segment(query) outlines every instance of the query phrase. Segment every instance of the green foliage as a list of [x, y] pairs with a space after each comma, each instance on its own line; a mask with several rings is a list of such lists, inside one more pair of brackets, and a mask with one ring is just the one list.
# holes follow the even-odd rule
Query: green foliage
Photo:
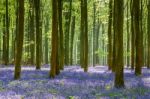
[[102, 49], [99, 49], [99, 50], [95, 52], [99, 57], [102, 57], [107, 55], [108, 53]]
[[29, 59], [30, 58], [30, 54], [28, 52], [24, 52], [23, 59]]
[[69, 96], [69, 98], [67, 99], [75, 99], [75, 97], [73, 96]]

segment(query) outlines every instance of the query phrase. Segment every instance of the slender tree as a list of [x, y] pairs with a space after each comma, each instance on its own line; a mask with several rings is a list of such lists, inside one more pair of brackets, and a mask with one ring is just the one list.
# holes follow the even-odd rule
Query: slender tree
[[6, 45], [6, 56], [5, 65], [8, 65], [9, 61], [9, 14], [8, 9], [9, 11], [8, 5], [9, 7], [8, 3], [9, 5], [8, 0], [6, 0], [6, 42], [7, 40]]
[[96, 4], [97, 3], [93, 2], [93, 42], [92, 40], [93, 44], [93, 52], [92, 50], [93, 54], [93, 66], [95, 66], [96, 62], [96, 56], [95, 58], [96, 54], [96, 49], [95, 51], [96, 47], [95, 49], [96, 43], [95, 45], [96, 32], [95, 33], [96, 29]]
[[14, 64], [16, 60], [16, 55], [15, 57], [16, 54], [17, 42], [16, 38], [17, 40], [17, 35], [19, 31], [19, 25], [18, 27], [19, 23], [18, 20], [19, 22], [19, 13], [18, 15], [19, 11], [19, 1], [17, 0], [16, 0], [15, 4], [16, 2], [15, 8], [15, 12], [16, 18], [15, 22], [16, 22], [15, 26], [15, 30], [14, 41], [14, 50], [13, 48], [14, 52]]
[[134, 31], [136, 34], [136, 44], [135, 42], [136, 48], [136, 56], [135, 71], [135, 75], [141, 75], [142, 60], [143, 56], [142, 58], [142, 42], [143, 44], [142, 39], [142, 33], [140, 29], [140, 0], [133, 0], [133, 14], [134, 22], [133, 27], [134, 25]]
[[147, 4], [148, 12], [148, 16], [147, 23], [147, 27], [148, 41], [148, 57], [147, 68], [150, 68], [150, 0], [148, 0], [148, 6]]
[[80, 36], [80, 60], [81, 68], [84, 68], [84, 63], [83, 65], [84, 57], [83, 50], [84, 48], [83, 43], [84, 45], [83, 41], [84, 43], [83, 37], [84, 37], [83, 33], [84, 29], [83, 26], [84, 28], [84, 19], [83, 21], [84, 17], [83, 11], [84, 7], [83, 2], [84, 4], [83, 0], [81, 0], [81, 24], [80, 29], [81, 29], [80, 33], [81, 31]]
[[49, 44], [48, 39], [48, 35], [49, 27], [49, 23], [48, 18], [50, 17], [46, 17], [45, 24], [45, 64], [48, 64], [48, 58], [49, 54], [48, 53], [49, 50], [48, 45], [49, 45], [48, 42]]
[[71, 30], [71, 38], [70, 51], [70, 64], [73, 65], [73, 47], [74, 41], [75, 27], [75, 16], [72, 17]]
[[18, 0], [18, 6], [19, 4], [18, 9], [18, 31], [16, 35], [16, 48], [15, 57], [16, 57], [15, 60], [16, 58], [15, 63], [15, 70], [14, 79], [19, 79], [21, 75], [21, 61], [22, 57], [23, 45], [24, 31], [24, 0]]
[[70, 57], [69, 59], [70, 54], [69, 45], [70, 47], [69, 41], [70, 43], [70, 27], [72, 12], [72, 0], [67, 1], [69, 4], [69, 8], [68, 6], [69, 10], [65, 12], [65, 31], [64, 29], [65, 33], [64, 31], [65, 37], [65, 65], [69, 65], [70, 63]]
[[59, 51], [60, 57], [59, 55], [60, 59], [59, 57], [59, 63], [60, 69], [63, 69], [64, 67], [64, 36], [62, 24], [62, 14], [63, 4], [63, 0], [58, 0], [58, 13], [59, 17], [58, 15], [59, 21], [59, 40], [60, 38], [59, 47]]
[[55, 77], [56, 73], [57, 66], [59, 65], [58, 62], [58, 13], [57, 8], [58, 10], [58, 3], [57, 5], [58, 1], [59, 0], [52, 0], [52, 41], [51, 46], [52, 44], [51, 58], [51, 64], [50, 77], [53, 78]]
[[6, 55], [6, 35], [5, 26], [6, 26], [5, 22], [6, 18], [5, 20], [5, 13], [3, 16], [3, 49], [2, 60], [3, 58], [2, 63], [5, 64], [5, 63], [6, 57], [5, 59]]
[[[115, 48], [117, 48], [116, 45], [116, 36], [117, 38], [116, 34], [116, 30], [114, 28], [113, 30], [113, 56], [112, 67], [111, 67], [113, 72], [115, 72], [116, 64], [116, 59], [117, 61], [116, 56], [117, 49]], [[116, 21], [116, 17], [115, 19], [116, 15], [115, 5], [116, 5], [115, 3], [113, 6], [113, 28], [115, 27]], [[113, 4], [114, 3], [117, 1], [115, 0], [114, 0]]]
[[30, 8], [29, 14], [30, 16], [30, 43], [31, 41], [30, 48], [30, 56], [31, 54], [30, 61], [31, 65], [34, 65], [35, 63], [35, 28], [34, 30], [35, 23], [35, 19], [34, 14], [35, 16], [34, 12], [35, 14], [34, 7], [35, 7], [34, 4], [34, 0], [29, 0]]
[[8, 5], [9, 7], [8, 3], [9, 5], [8, 0], [6, 0], [5, 3], [6, 10], [5, 19], [6, 22], [5, 23], [6, 26], [5, 31], [3, 37], [3, 63], [4, 65], [8, 65], [9, 61], [9, 14], [8, 9], [9, 11]]
[[136, 35], [134, 29], [134, 22], [133, 11], [134, 13], [133, 6], [133, 0], [131, 0], [130, 3], [130, 8], [131, 12], [130, 10], [131, 16], [131, 67], [133, 71], [135, 67], [135, 37]]
[[40, 21], [41, 23], [41, 19], [40, 6], [40, 0], [36, 0], [34, 1], [35, 5], [35, 9], [36, 23], [36, 69], [41, 69], [42, 54], [42, 44], [41, 46], [42, 39], [42, 35], [40, 29], [41, 25]]
[[81, 34], [82, 38], [81, 42], [82, 46], [81, 44], [82, 48], [82, 52], [79, 54], [82, 54], [82, 57], [80, 57], [81, 63], [81, 67], [85, 68], [84, 69], [84, 72], [87, 72], [88, 70], [88, 24], [87, 20], [88, 22], [87, 18], [88, 20], [87, 13], [87, 0], [81, 0]]
[[108, 58], [107, 56], [108, 59], [107, 60], [109, 68], [110, 71], [112, 67], [112, 21], [113, 17], [112, 19], [113, 14], [112, 16], [113, 12], [112, 14], [113, 5], [112, 7], [113, 3], [113, 0], [109, 0], [109, 14], [108, 27]]
[[[105, 31], [105, 27], [103, 23], [102, 25], [102, 36], [103, 36], [102, 40], [102, 44], [101, 48], [102, 46], [102, 51], [105, 52], [105, 43], [104, 39]], [[103, 54], [102, 59], [102, 65], [105, 66], [105, 56]], [[98, 35], [97, 34], [97, 36], [98, 36]]]
[[124, 3], [124, 0], [114, 0], [114, 27], [115, 37], [116, 35], [115, 40], [115, 45], [114, 45], [116, 48], [115, 57], [115, 61], [114, 59], [116, 67], [115, 68], [115, 86], [116, 88], [120, 88], [124, 87], [124, 80], [123, 67], [124, 63], [123, 65], [123, 27], [124, 11], [123, 7]]
[[[96, 36], [95, 41], [96, 39], [95, 44], [95, 48], [96, 52], [97, 52], [95, 56], [95, 60], [96, 64], [99, 64], [99, 52], [98, 54], [99, 46], [99, 36], [100, 38], [99, 34], [100, 36], [100, 31], [101, 23], [99, 18], [97, 19], [98, 21], [96, 27]], [[102, 24], [102, 26], [103, 26], [103, 25]], [[103, 30], [103, 32], [104, 32], [104, 31]]]
[[129, 24], [129, 0], [127, 2], [127, 13], [126, 11], [127, 15], [127, 17], [126, 15], [127, 19], [126, 23], [127, 29], [127, 67], [129, 67], [130, 63], [130, 57], [128, 53], [130, 52], [130, 37]]

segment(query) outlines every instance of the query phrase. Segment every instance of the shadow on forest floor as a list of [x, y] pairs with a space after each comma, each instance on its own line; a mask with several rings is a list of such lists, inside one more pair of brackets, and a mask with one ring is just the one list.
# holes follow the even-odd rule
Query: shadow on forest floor
[[143, 75], [139, 77], [134, 76], [134, 72], [128, 69], [124, 69], [125, 75], [125, 83], [126, 87], [123, 89], [116, 89], [113, 87], [114, 83], [113, 78], [114, 80], [114, 74], [109, 71], [107, 71], [107, 67], [106, 66], [102, 66], [90, 67], [88, 73], [84, 73], [82, 69], [78, 66], [73, 66], [65, 67], [65, 70], [61, 72], [59, 76], [58, 76], [54, 79], [49, 79], [49, 66], [45, 66], [40, 70], [35, 70], [35, 67], [24, 67], [23, 66], [21, 75], [22, 75], [20, 80], [13, 80], [14, 68], [13, 66], [5, 67], [4, 66], [0, 68], [0, 99], [8, 99], [6, 98], [13, 99], [55, 99], [106, 99], [110, 99], [114, 98], [121, 99], [119, 98], [128, 99], [149, 99], [150, 97], [150, 70], [145, 69], [144, 67], [143, 71]]

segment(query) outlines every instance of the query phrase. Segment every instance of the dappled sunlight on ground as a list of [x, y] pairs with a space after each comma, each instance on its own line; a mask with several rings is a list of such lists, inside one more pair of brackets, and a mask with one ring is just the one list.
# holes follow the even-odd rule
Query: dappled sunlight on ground
[[49, 79], [48, 75], [50, 67], [48, 65], [44, 65], [41, 70], [35, 70], [35, 67], [30, 66], [24, 67], [26, 66], [23, 66], [22, 71], [22, 75], [20, 80], [13, 80], [14, 68], [13, 66], [5, 67], [7, 68], [1, 67], [0, 70], [0, 99], [4, 99], [3, 97], [4, 97], [11, 99], [18, 99], [22, 98], [29, 99], [78, 99], [104, 99], [121, 98], [134, 99], [132, 98], [139, 99], [146, 99], [150, 98], [150, 71], [144, 68], [143, 71], [143, 75], [139, 77], [134, 76], [134, 72], [128, 69], [125, 69], [125, 80], [126, 88], [124, 89], [116, 89], [113, 87], [114, 83], [113, 78], [114, 80], [114, 74], [110, 72], [106, 66], [103, 66], [89, 67], [88, 73], [84, 73], [82, 69], [78, 66], [71, 66], [65, 67], [65, 70], [61, 72], [59, 76], [58, 77], [57, 75], [55, 79]]

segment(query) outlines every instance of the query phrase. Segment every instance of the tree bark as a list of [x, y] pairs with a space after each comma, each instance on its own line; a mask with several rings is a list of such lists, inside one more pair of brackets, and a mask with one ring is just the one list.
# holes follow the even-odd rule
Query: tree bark
[[134, 70], [135, 66], [135, 39], [136, 35], [134, 29], [134, 22], [133, 11], [134, 13], [133, 6], [133, 0], [131, 0], [130, 5], [131, 9], [130, 7], [131, 11], [131, 34], [132, 32], [131, 37], [131, 69]]
[[134, 25], [134, 30], [136, 34], [136, 44], [135, 42], [136, 46], [136, 56], [135, 71], [135, 75], [138, 75], [136, 76], [141, 75], [142, 60], [143, 56], [142, 58], [142, 42], [143, 44], [142, 39], [142, 33], [140, 29], [140, 0], [133, 0], [133, 11]]
[[58, 0], [52, 0], [52, 39], [51, 46], [52, 44], [51, 58], [51, 64], [50, 77], [53, 78], [56, 76], [56, 71], [58, 64], [59, 66], [58, 61], [58, 10], [57, 12], [58, 6], [57, 7]]
[[69, 0], [69, 9], [66, 13], [65, 11], [65, 22], [66, 20], [65, 25], [65, 65], [69, 65], [70, 63], [70, 56], [69, 58], [70, 54], [70, 49], [69, 51], [70, 43], [69, 45], [70, 41], [70, 25], [72, 13], [72, 0]]
[[97, 65], [96, 64], [96, 49], [95, 51], [96, 47], [95, 49], [96, 43], [95, 45], [96, 32], [95, 33], [96, 29], [96, 3], [94, 1], [93, 6], [93, 42], [92, 40], [93, 44], [93, 66]]
[[112, 68], [112, 57], [113, 59], [112, 54], [112, 22], [113, 12], [112, 14], [113, 6], [113, 0], [109, 0], [109, 14], [108, 27], [108, 55], [107, 60], [108, 64], [107, 62], [109, 69], [110, 71]]
[[35, 12], [36, 16], [35, 14], [36, 18], [36, 69], [41, 69], [42, 54], [42, 48], [41, 44], [42, 40], [42, 37], [40, 29], [41, 16], [40, 13], [40, 0], [35, 0]]
[[30, 0], [29, 3], [30, 1], [30, 42], [31, 40], [30, 49], [30, 56], [31, 54], [30, 61], [31, 65], [34, 65], [35, 63], [35, 28], [34, 30], [35, 22], [34, 14], [35, 16], [34, 11], [35, 7], [34, 9], [35, 5], [34, 7], [34, 0]]
[[116, 88], [120, 88], [124, 87], [124, 79], [123, 68], [124, 64], [123, 60], [124, 62], [123, 57], [123, 27], [124, 11], [123, 7], [124, 5], [124, 1], [122, 0], [114, 0], [114, 13], [115, 11], [114, 16], [115, 14], [114, 18], [115, 22], [114, 20], [114, 28], [115, 36], [116, 36], [115, 38], [116, 42], [114, 46], [116, 47], [115, 54], [116, 52], [115, 59], [116, 59], [115, 62], [116, 62], [115, 65], [116, 65], [115, 70], [115, 86]]
[[5, 5], [6, 9], [5, 20], [5, 24], [6, 26], [5, 31], [3, 37], [3, 42], [4, 40], [3, 47], [3, 63], [4, 65], [8, 65], [9, 61], [9, 14], [8, 9], [9, 11], [8, 6], [8, 0], [6, 0], [5, 3], [6, 7]]
[[18, 0], [19, 7], [18, 10], [19, 11], [18, 14], [18, 32], [16, 36], [16, 40], [17, 38], [16, 43], [16, 50], [15, 57], [16, 57], [15, 60], [16, 58], [15, 65], [15, 70], [14, 79], [19, 79], [21, 75], [21, 61], [22, 57], [23, 45], [24, 31], [24, 0]]
[[62, 24], [62, 14], [63, 4], [63, 0], [58, 0], [58, 11], [59, 17], [58, 15], [59, 21], [59, 40], [60, 38], [59, 47], [59, 51], [60, 57], [59, 55], [60, 59], [59, 57], [59, 63], [60, 69], [62, 69], [63, 71], [64, 67], [64, 55], [65, 57], [64, 52], [64, 36]]
[[150, 0], [148, 2], [147, 9], [148, 7], [148, 14], [147, 23], [147, 27], [148, 41], [148, 56], [147, 60], [148, 60], [147, 64], [147, 68], [150, 68]]
[[81, 35], [82, 39], [81, 45], [82, 43], [81, 47], [82, 45], [82, 50], [81, 54], [82, 52], [82, 57], [80, 59], [82, 63], [81, 62], [81, 67], [85, 68], [84, 69], [84, 72], [87, 72], [88, 70], [88, 25], [87, 18], [88, 20], [87, 9], [87, 0], [81, 0], [81, 31], [82, 37]]
[[71, 31], [71, 38], [70, 51], [70, 65], [73, 65], [73, 47], [74, 41], [75, 27], [75, 16], [72, 17]]

